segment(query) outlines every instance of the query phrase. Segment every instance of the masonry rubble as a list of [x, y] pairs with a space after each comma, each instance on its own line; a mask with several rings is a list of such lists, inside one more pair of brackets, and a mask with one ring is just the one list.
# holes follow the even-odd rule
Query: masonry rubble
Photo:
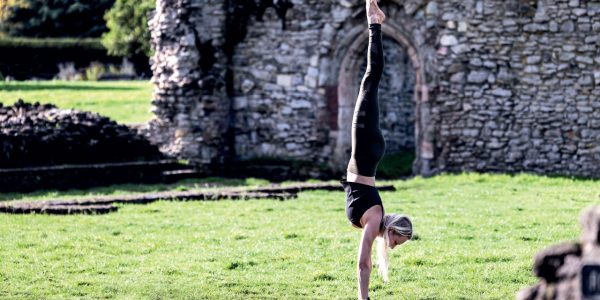
[[20, 99], [12, 105], [5, 106], [0, 102], [0, 168], [5, 170], [17, 168], [60, 165], [95, 164], [142, 161], [157, 161], [165, 158], [156, 146], [152, 145], [149, 141], [127, 126], [119, 124], [108, 118], [95, 113], [70, 109], [61, 109], [52, 104], [30, 103]]
[[582, 229], [580, 240], [576, 242], [566, 242], [549, 247], [539, 252], [534, 259], [533, 273], [539, 278], [539, 282], [530, 287], [522, 289], [517, 295], [517, 300], [574, 299], [597, 299], [600, 295], [600, 206], [595, 205], [589, 207], [582, 212], [580, 222]]

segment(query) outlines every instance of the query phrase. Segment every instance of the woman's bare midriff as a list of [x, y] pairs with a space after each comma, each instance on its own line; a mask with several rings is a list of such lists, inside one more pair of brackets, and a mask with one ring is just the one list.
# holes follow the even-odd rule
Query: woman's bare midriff
[[371, 186], [375, 186], [375, 177], [369, 177], [356, 174], [353, 173], [349, 171], [347, 171], [347, 176], [346, 181], [359, 183]]

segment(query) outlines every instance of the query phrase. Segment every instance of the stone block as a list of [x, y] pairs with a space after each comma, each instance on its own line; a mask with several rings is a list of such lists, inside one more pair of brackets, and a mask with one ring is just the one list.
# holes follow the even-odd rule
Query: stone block
[[457, 38], [453, 35], [443, 35], [440, 40], [440, 45], [447, 47], [454, 46], [458, 44], [458, 42]]
[[472, 83], [482, 83], [486, 81], [489, 75], [489, 72], [485, 71], [472, 71], [468, 74], [467, 78], [467, 82]]
[[573, 21], [569, 20], [564, 22], [560, 25], [560, 31], [563, 32], [568, 33], [572, 33], [575, 29], [575, 25]]
[[250, 92], [254, 86], [255, 85], [254, 82], [248, 79], [244, 79], [244, 80], [241, 85], [241, 89], [244, 94], [246, 94]]
[[582, 228], [582, 233], [581, 240], [585, 245], [600, 246], [600, 206], [595, 205], [588, 208], [582, 212], [580, 219], [580, 224]]
[[438, 6], [437, 2], [433, 1], [432, 1], [428, 3], [426, 7], [425, 12], [428, 16], [437, 16], [439, 12]]
[[243, 96], [241, 97], [235, 97], [233, 101], [235, 110], [241, 110], [246, 109], [248, 105], [248, 101], [247, 97]]
[[282, 74], [278, 74], [276, 77], [276, 79], [277, 85], [288, 88], [291, 87], [292, 87], [292, 81], [293, 77], [292, 75]]
[[312, 106], [311, 102], [310, 102], [306, 100], [292, 100], [291, 105], [291, 107], [295, 109], [304, 108], [311, 108]]
[[497, 88], [491, 91], [491, 93], [492, 95], [502, 97], [507, 98], [512, 96], [512, 91], [500, 88]]

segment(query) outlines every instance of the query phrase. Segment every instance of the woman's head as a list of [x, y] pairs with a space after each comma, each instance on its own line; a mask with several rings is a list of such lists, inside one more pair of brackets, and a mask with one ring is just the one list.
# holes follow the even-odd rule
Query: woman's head
[[412, 238], [412, 223], [410, 219], [405, 215], [393, 214], [389, 214], [383, 217], [384, 238], [388, 247], [393, 249], [397, 245], [403, 244], [403, 243]]
[[378, 238], [377, 253], [377, 257], [378, 273], [382, 276], [384, 281], [388, 282], [388, 265], [389, 261], [387, 252], [389, 248], [394, 248], [398, 245], [400, 245], [411, 239], [413, 234], [412, 225], [410, 218], [404, 215], [394, 214], [386, 214], [383, 218], [382, 222], [383, 228], [383, 237]]

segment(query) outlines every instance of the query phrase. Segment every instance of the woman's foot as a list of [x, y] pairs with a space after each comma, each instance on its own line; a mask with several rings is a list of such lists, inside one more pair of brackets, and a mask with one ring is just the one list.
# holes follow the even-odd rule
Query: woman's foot
[[385, 15], [382, 10], [378, 7], [377, 0], [366, 0], [366, 11], [368, 22], [368, 24], [382, 24], [385, 19]]

